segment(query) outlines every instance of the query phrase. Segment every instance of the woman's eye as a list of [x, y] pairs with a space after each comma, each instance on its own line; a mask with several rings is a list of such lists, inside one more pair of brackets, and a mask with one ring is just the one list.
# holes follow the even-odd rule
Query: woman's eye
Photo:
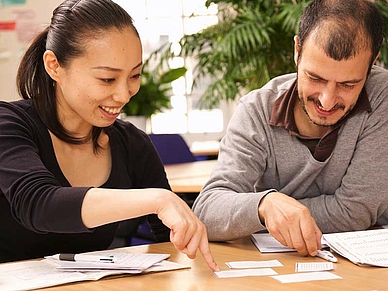
[[141, 74], [137, 74], [131, 77], [133, 79], [139, 79], [141, 76]]
[[101, 79], [104, 83], [109, 84], [113, 83], [115, 80], [114, 78], [108, 78], [106, 79]]

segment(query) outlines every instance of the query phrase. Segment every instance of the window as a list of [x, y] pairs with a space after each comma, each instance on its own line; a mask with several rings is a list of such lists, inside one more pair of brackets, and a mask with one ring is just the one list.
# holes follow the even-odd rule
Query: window
[[[133, 1], [123, 0], [116, 0], [117, 3], [127, 10], [129, 14], [133, 17], [136, 26], [142, 39], [145, 59], [152, 52], [157, 49], [165, 42], [178, 42], [183, 35], [197, 32], [204, 28], [217, 22], [217, 5], [211, 5], [208, 9], [205, 5], [205, 0], [142, 0]], [[184, 64], [188, 70], [185, 76], [177, 80], [172, 83], [171, 109], [155, 115], [151, 117], [152, 132], [159, 133], [180, 133], [190, 140], [190, 135], [194, 135], [198, 140], [198, 134], [209, 136], [209, 139], [218, 139], [223, 136], [225, 120], [224, 111], [220, 108], [209, 110], [204, 110], [199, 107], [199, 99], [206, 85], [203, 81], [202, 88], [198, 86], [192, 89], [192, 71], [193, 65], [190, 60], [185, 60], [177, 58], [172, 61], [171, 67], [177, 67]]]

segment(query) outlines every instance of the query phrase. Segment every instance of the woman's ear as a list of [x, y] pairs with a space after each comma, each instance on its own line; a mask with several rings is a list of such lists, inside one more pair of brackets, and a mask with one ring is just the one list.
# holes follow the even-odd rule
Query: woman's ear
[[379, 58], [380, 54], [380, 53], [379, 51], [375, 59], [372, 64], [375, 64], [376, 63], [378, 58]]
[[46, 50], [43, 56], [43, 60], [45, 68], [46, 71], [49, 75], [54, 81], [58, 82], [59, 78], [59, 70], [61, 67], [54, 52], [50, 51], [51, 50]]

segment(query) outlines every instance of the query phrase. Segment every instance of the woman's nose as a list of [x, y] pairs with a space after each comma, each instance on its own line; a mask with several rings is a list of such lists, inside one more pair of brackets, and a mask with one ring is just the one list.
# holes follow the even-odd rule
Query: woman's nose
[[139, 89], [139, 85], [129, 82], [128, 84], [124, 84], [118, 88], [118, 89], [112, 98], [116, 101], [118, 101], [124, 104], [129, 102], [130, 99], [137, 93]]

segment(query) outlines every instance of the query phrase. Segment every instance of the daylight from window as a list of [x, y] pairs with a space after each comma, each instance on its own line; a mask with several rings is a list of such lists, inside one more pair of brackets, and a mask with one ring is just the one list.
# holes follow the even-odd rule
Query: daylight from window
[[[158, 0], [114, 0], [120, 5], [133, 17], [143, 43], [144, 58], [146, 58], [154, 51], [167, 42], [176, 43], [174, 49], [179, 50], [178, 40], [185, 34], [191, 34], [199, 31], [204, 28], [217, 22], [217, 5], [211, 5], [208, 9], [205, 5], [205, 0], [166, 0], [162, 1]], [[224, 118], [222, 110], [218, 108], [207, 110], [199, 107], [199, 102], [201, 94], [205, 88], [206, 82], [201, 82], [201, 86], [192, 87], [192, 75], [193, 63], [189, 60], [185, 60], [181, 58], [176, 58], [171, 61], [171, 67], [178, 67], [184, 65], [188, 70], [184, 77], [172, 82], [171, 103], [171, 109], [165, 110], [161, 113], [156, 114], [151, 117], [151, 128], [153, 133], [180, 133], [184, 134], [197, 133], [215, 133], [224, 131]]]

